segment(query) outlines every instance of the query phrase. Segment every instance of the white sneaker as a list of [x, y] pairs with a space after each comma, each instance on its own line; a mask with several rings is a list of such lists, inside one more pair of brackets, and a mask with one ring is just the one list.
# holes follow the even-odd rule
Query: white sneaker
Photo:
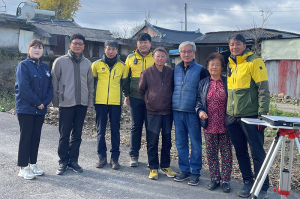
[[37, 164], [32, 164], [30, 168], [32, 172], [36, 175], [40, 176], [44, 174], [44, 171], [43, 170], [39, 168]]
[[23, 177], [25, 179], [34, 179], [36, 177], [34, 173], [32, 171], [28, 165], [27, 167], [26, 167], [22, 170], [21, 168], [20, 171], [18, 175], [19, 177]]

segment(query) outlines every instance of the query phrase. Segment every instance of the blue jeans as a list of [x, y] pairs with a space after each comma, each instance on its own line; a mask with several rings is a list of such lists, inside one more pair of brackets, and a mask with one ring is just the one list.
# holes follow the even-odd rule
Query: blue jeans
[[[176, 145], [178, 152], [178, 158], [179, 158], [178, 162], [180, 170], [188, 174], [192, 174], [200, 176], [200, 171], [202, 167], [202, 141], [201, 134], [200, 119], [196, 113], [173, 111], [174, 122], [175, 128], [175, 139]], [[189, 138], [190, 136], [191, 148], [191, 155], [189, 161]]]

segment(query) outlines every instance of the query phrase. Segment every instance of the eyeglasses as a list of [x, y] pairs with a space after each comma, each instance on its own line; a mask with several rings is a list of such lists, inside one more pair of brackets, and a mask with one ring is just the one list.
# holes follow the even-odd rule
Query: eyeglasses
[[189, 51], [181, 51], [182, 54], [187, 54], [185, 53], [190, 54], [194, 52], [191, 50], [187, 50]]
[[82, 46], [84, 45], [84, 43], [80, 43], [72, 42], [71, 44], [75, 46], [77, 45]]
[[118, 49], [114, 47], [112, 48], [106, 47], [106, 50], [109, 51], [117, 51]]

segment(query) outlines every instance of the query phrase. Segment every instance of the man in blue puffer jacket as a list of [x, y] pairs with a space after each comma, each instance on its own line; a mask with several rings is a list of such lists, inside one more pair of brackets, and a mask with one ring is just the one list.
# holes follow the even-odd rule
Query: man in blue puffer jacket
[[[181, 172], [175, 176], [174, 180], [180, 182], [189, 179], [188, 185], [198, 185], [199, 181], [200, 173], [202, 166], [202, 146], [201, 133], [200, 120], [198, 116], [195, 112], [196, 100], [198, 89], [199, 81], [207, 76], [205, 69], [200, 65], [196, 63], [194, 59], [196, 48], [195, 43], [187, 41], [180, 44], [179, 48], [179, 52], [182, 62], [175, 66], [174, 73], [174, 90], [172, 100], [173, 113], [175, 129], [175, 140], [179, 158], [178, 162]], [[189, 143], [188, 138], [190, 137], [191, 144], [191, 155], [189, 161]]]

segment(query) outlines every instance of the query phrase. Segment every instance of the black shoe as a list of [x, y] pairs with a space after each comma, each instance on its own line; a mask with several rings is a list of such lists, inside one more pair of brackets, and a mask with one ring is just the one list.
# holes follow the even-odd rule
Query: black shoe
[[223, 192], [228, 193], [232, 190], [231, 189], [229, 182], [225, 182], [225, 184], [223, 181], [222, 186]]
[[107, 158], [99, 158], [99, 160], [96, 164], [95, 167], [98, 168], [103, 168], [107, 163]]
[[208, 190], [213, 190], [220, 186], [220, 181], [216, 182], [218, 181], [211, 181], [208, 185]]
[[130, 160], [130, 166], [133, 167], [137, 167], [138, 165], [138, 157], [136, 157], [132, 156]]
[[62, 175], [66, 173], [67, 167], [67, 163], [61, 163], [60, 162], [59, 167], [56, 172], [57, 175]]
[[250, 194], [251, 188], [252, 190], [253, 182], [254, 182], [253, 179], [251, 180], [244, 180], [244, 185], [242, 189], [238, 192], [238, 196], [242, 197], [243, 198], [247, 198]]
[[181, 173], [176, 174], [174, 178], [174, 182], [175, 181], [179, 182], [189, 179], [189, 177], [190, 175], [184, 172], [179, 172]]
[[112, 169], [116, 170], [120, 169], [120, 164], [118, 163], [118, 159], [111, 158], [110, 163]]
[[259, 196], [258, 194], [257, 199], [268, 199], [268, 195], [267, 191], [263, 190], [262, 189], [259, 193]]
[[68, 165], [68, 166], [71, 170], [72, 168], [74, 172], [82, 173], [83, 171], [82, 166], [81, 168], [78, 164], [78, 162], [70, 162]]
[[191, 176], [190, 174], [188, 185], [190, 185], [195, 186], [199, 184], [199, 176], [194, 174], [192, 174]]

